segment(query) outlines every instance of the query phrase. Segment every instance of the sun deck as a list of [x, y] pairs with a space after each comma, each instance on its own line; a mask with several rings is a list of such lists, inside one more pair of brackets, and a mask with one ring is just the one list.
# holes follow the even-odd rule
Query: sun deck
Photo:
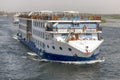
[[22, 18], [36, 19], [45, 20], [58, 20], [67, 21], [71, 21], [76, 20], [74, 21], [85, 20], [101, 20], [101, 17], [99, 16], [83, 15], [82, 13], [82, 15], [78, 12], [73, 12], [69, 11], [65, 12], [66, 11], [62, 12], [58, 12], [46, 11], [42, 11], [38, 12], [28, 12], [22, 13], [18, 16]]

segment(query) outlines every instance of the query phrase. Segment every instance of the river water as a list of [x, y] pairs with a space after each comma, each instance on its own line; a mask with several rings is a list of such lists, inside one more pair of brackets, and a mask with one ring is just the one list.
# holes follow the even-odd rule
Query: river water
[[[31, 52], [27, 47], [26, 47], [18, 41], [13, 38], [17, 31], [17, 26], [14, 26], [12, 23], [12, 19], [8, 17], [0, 17], [0, 80], [120, 80], [120, 26], [116, 27], [112, 27], [111, 25], [106, 25], [111, 27], [109, 27], [103, 26], [103, 36], [105, 40], [101, 47], [101, 55], [105, 57], [105, 62], [101, 63], [94, 64], [88, 65], [82, 65], [64, 64], [58, 63], [42, 62], [32, 56], [31, 56], [26, 53]], [[113, 24], [114, 26], [114, 23]]]

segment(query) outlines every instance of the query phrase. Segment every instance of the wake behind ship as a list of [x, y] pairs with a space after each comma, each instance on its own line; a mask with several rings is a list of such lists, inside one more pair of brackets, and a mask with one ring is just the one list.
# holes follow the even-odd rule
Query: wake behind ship
[[23, 43], [26, 45], [33, 51], [41, 58], [44, 60], [59, 62], [65, 62], [63, 63], [72, 62], [78, 63], [80, 62], [84, 62], [88, 63], [93, 61], [95, 62], [99, 62], [103, 61], [101, 59], [97, 59], [97, 57], [100, 53], [100, 46], [103, 42], [104, 41], [102, 37], [102, 29], [99, 25], [101, 22], [101, 17], [99, 16], [92, 16], [80, 15], [80, 13], [76, 12], [58, 12], [46, 11], [42, 11], [40, 12], [35, 12], [25, 13], [21, 13], [19, 16], [19, 24], [18, 39]]

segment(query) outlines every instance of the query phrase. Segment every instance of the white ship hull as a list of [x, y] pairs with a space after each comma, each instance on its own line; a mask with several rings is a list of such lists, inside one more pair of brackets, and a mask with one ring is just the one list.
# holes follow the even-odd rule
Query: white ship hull
[[[61, 52], [58, 50], [53, 51], [52, 49], [50, 50], [44, 50], [37, 48], [37, 47], [34, 42], [28, 42], [23, 39], [21, 39], [19, 38], [20, 41], [30, 48], [30, 49], [36, 53], [37, 53], [38, 56], [44, 61], [44, 60], [49, 61], [57, 62], [68, 63], [66, 62], [73, 64], [71, 63], [76, 63], [80, 64], [84, 63], [86, 64], [89, 63], [87, 64], [94, 62], [92, 63], [101, 62], [105, 61], [101, 59], [98, 59], [97, 55], [98, 56], [100, 53], [99, 47], [101, 46], [99, 46], [94, 50], [92, 51], [94, 52], [89, 53], [89, 54], [76, 49], [69, 45], [64, 44], [66, 43], [60, 45], [64, 46], [64, 49], [69, 46], [73, 51], [74, 52], [69, 52], [67, 48], [66, 50]], [[51, 45], [56, 43], [53, 43], [56, 41], [54, 41]], [[56, 46], [61, 46], [59, 45], [58, 45]], [[59, 50], [59, 47], [58, 48]], [[76, 53], [78, 54], [75, 54]]]
[[[101, 34], [102, 32], [100, 27], [99, 26], [100, 20], [86, 20], [86, 17], [85, 20], [80, 20], [80, 18], [81, 17], [77, 16], [74, 21], [72, 16], [71, 18], [73, 19], [69, 20], [66, 20], [67, 17], [61, 18], [58, 20], [57, 21], [55, 16], [54, 20], [49, 20], [48, 16], [44, 16], [45, 20], [41, 20], [44, 18], [38, 19], [30, 19], [34, 17], [35, 16], [31, 16], [31, 18], [29, 18], [31, 14], [29, 16], [26, 15], [21, 15], [21, 16], [19, 19], [19, 26], [18, 37], [20, 41], [26, 45], [32, 50], [43, 60], [51, 61], [55, 62], [70, 63], [79, 63], [77, 62], [84, 63], [100, 62], [104, 61], [99, 59], [96, 57], [100, 54], [99, 49], [100, 46], [104, 40], [101, 38]], [[48, 20], [45, 19], [48, 18]], [[24, 17], [28, 16], [25, 18]], [[40, 15], [39, 17], [41, 17]], [[22, 17], [23, 16], [23, 19]]]

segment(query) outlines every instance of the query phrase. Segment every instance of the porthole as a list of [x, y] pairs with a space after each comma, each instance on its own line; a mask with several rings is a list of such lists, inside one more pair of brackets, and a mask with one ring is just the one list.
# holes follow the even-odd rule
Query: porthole
[[59, 47], [60, 50], [62, 50], [62, 47]]
[[52, 46], [53, 49], [56, 49], [54, 48], [56, 47]]
[[47, 48], [49, 48], [49, 45], [47, 45]]
[[72, 49], [70, 48], [67, 49], [70, 51], [72, 51]]

